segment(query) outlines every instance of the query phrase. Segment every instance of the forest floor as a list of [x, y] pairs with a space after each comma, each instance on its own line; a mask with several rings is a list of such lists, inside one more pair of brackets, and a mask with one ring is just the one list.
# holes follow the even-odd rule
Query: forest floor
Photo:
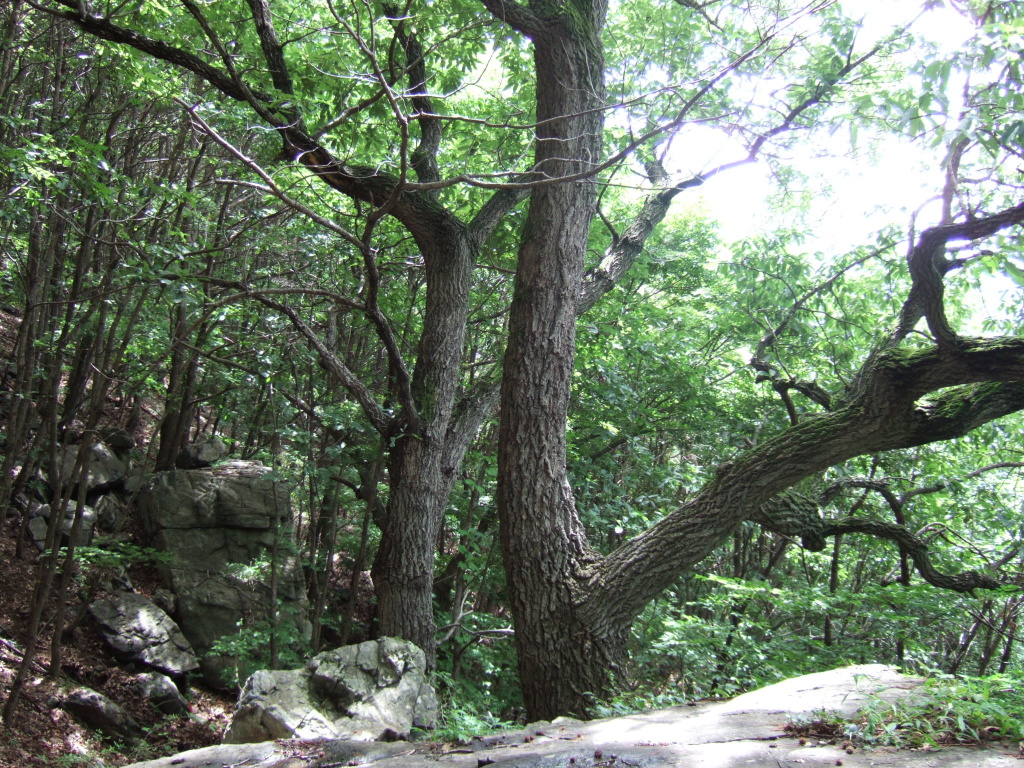
[[[220, 743], [220, 737], [229, 720], [235, 697], [194, 686], [186, 695], [192, 707], [192, 718], [165, 718], [131, 691], [132, 675], [111, 655], [91, 621], [85, 621], [63, 642], [60, 667], [55, 675], [49, 674], [52, 625], [46, 625], [41, 633], [31, 669], [11, 726], [0, 726], [0, 768], [38, 768], [57, 766], [117, 766]], [[0, 527], [0, 689], [5, 699], [23, 658], [36, 576], [36, 550], [29, 543], [19, 558], [15, 546], [20, 520], [9, 515]], [[50, 707], [51, 700], [84, 685], [98, 691], [125, 708], [146, 730], [145, 738], [132, 746], [104, 740], [59, 708]], [[152, 575], [140, 568], [128, 570], [135, 588], [145, 593], [148, 584], [156, 585]], [[52, 599], [43, 620], [53, 615]], [[69, 616], [78, 607], [69, 605]]]

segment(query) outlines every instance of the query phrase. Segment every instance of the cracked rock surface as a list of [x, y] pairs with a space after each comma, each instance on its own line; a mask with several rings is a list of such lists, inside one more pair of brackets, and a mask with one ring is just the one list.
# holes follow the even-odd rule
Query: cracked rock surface
[[121, 655], [173, 676], [179, 676], [198, 669], [199, 663], [190, 645], [178, 626], [165, 612], [144, 596], [120, 590], [109, 597], [95, 601], [90, 607], [90, 612], [97, 621], [106, 641]]
[[849, 755], [837, 745], [800, 744], [796, 739], [782, 738], [784, 726], [793, 719], [812, 718], [823, 711], [849, 718], [877, 697], [887, 702], [912, 694], [922, 681], [899, 674], [895, 669], [881, 665], [858, 665], [796, 678], [743, 695], [727, 702], [708, 702], [583, 723], [562, 719], [549, 723], [535, 723], [522, 730], [474, 740], [470, 745], [454, 749], [423, 742], [284, 741], [212, 747], [133, 765], [129, 768], [224, 768], [240, 764], [252, 768], [325, 768], [329, 766], [373, 764], [375, 768], [481, 768], [747, 768], [820, 768], [840, 765], [850, 768], [877, 766], [936, 768], [1018, 768], [1021, 764], [1006, 746], [997, 744], [985, 749], [958, 747], [926, 752], [888, 749], [858, 750]]

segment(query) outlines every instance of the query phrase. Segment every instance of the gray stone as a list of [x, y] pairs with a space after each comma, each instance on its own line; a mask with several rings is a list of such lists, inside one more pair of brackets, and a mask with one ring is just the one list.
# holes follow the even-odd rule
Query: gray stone
[[[32, 507], [29, 513], [30, 519], [28, 524], [29, 530], [37, 547], [41, 552], [44, 548], [47, 526], [52, 510], [50, 504], [40, 504]], [[97, 517], [97, 512], [94, 508], [83, 504], [82, 511], [82, 520], [74, 543], [76, 547], [88, 545], [92, 540]], [[68, 544], [78, 508], [77, 502], [69, 500], [61, 526], [61, 544]]]
[[[417, 719], [417, 704], [426, 707], [427, 711], [419, 712], [419, 720], [424, 723], [437, 723], [436, 699], [426, 678], [425, 658], [422, 650], [407, 641], [387, 637], [321, 653], [306, 663], [311, 674], [310, 685], [312, 690], [352, 721], [341, 726], [362, 737], [367, 733], [372, 740], [385, 736], [406, 738]], [[430, 689], [431, 694], [424, 693], [425, 688]]]
[[158, 672], [143, 673], [136, 676], [135, 689], [139, 696], [149, 701], [159, 712], [167, 715], [184, 716], [189, 714], [190, 706], [181, 693], [171, 678]]
[[[239, 660], [209, 653], [216, 642], [245, 628], [267, 622], [271, 616], [269, 580], [271, 552], [277, 549], [277, 611], [280, 622], [293, 622], [294, 627], [283, 627], [282, 634], [299, 634], [306, 625], [305, 586], [295, 548], [291, 521], [289, 488], [267, 476], [270, 470], [257, 462], [230, 461], [214, 468], [163, 472], [149, 478], [139, 494], [139, 507], [144, 528], [157, 549], [173, 554], [173, 563], [160, 569], [166, 584], [176, 598], [175, 618], [200, 658], [204, 679], [215, 687], [234, 688]], [[240, 566], [256, 573], [239, 576]]]
[[311, 696], [308, 673], [305, 669], [278, 671], [261, 670], [252, 675], [244, 685], [231, 722], [223, 738], [224, 743], [248, 743], [290, 738], [313, 739], [339, 737], [330, 717], [319, 711]]
[[175, 676], [182, 675], [200, 668], [191, 646], [175, 622], [153, 603], [143, 596], [129, 592], [118, 592], [108, 598], [98, 600], [90, 606], [90, 612], [97, 621], [106, 640], [116, 652], [129, 659]]
[[102, 569], [99, 575], [98, 586], [100, 591], [105, 593], [126, 592], [134, 592], [136, 591], [127, 570], [123, 567], [113, 567]]
[[62, 698], [56, 700], [56, 705], [68, 712], [92, 729], [99, 730], [110, 738], [134, 740], [143, 734], [141, 727], [124, 709], [103, 695], [89, 688], [81, 688]]
[[284, 671], [259, 671], [248, 679], [241, 693], [232, 722], [224, 737], [224, 743], [243, 743], [285, 738], [317, 739], [388, 740], [407, 738], [413, 727], [435, 728], [437, 720], [437, 699], [432, 687], [426, 680], [424, 653], [412, 643], [394, 638], [382, 638], [320, 654], [309, 661], [305, 669]]
[[105, 494], [94, 503], [97, 514], [97, 521], [96, 526], [99, 531], [110, 534], [120, 532], [123, 528], [128, 513], [125, 504], [112, 494]]
[[[301, 742], [291, 741], [236, 744], [225, 744], [187, 751], [177, 755], [133, 764], [132, 768], [334, 768], [339, 766], [366, 765], [397, 755], [412, 755], [414, 745], [404, 742], [389, 743], [345, 741], [324, 741]], [[475, 759], [471, 768], [478, 768]]]
[[[87, 487], [90, 491], [102, 491], [114, 487], [124, 479], [128, 469], [127, 462], [116, 454], [110, 447], [103, 443], [94, 443], [91, 447], [86, 483]], [[60, 449], [57, 465], [58, 481], [64, 484], [71, 478], [81, 446], [68, 446]]]
[[175, 614], [177, 607], [177, 603], [175, 595], [168, 589], [160, 588], [155, 591], [153, 599], [154, 603], [162, 610], [170, 616]]
[[109, 428], [101, 432], [102, 441], [116, 453], [121, 456], [126, 456], [130, 451], [136, 447], [136, 441], [133, 435], [124, 429], [116, 428]]
[[228, 452], [227, 446], [218, 437], [208, 437], [194, 442], [184, 447], [176, 458], [175, 465], [178, 469], [194, 469], [207, 467], [227, 456]]
[[416, 702], [414, 706], [412, 727], [423, 730], [435, 730], [438, 726], [440, 707], [436, 692], [432, 685], [425, 683], [421, 688]]
[[246, 745], [220, 745], [134, 765], [128, 768], [280, 768], [298, 766], [317, 768], [371, 763], [377, 768], [477, 768], [483, 764], [498, 768], [547, 768], [617, 766], [640, 768], [776, 768], [794, 766], [813, 768], [842, 765], [846, 768], [1019, 768], [1017, 743], [974, 747], [945, 747], [940, 750], [859, 749], [849, 755], [837, 744], [810, 742], [801, 745], [796, 738], [784, 738], [783, 727], [791, 720], [818, 717], [823, 709], [849, 718], [876, 697], [885, 702], [913, 695], [922, 682], [880, 665], [862, 665], [797, 678], [724, 702], [708, 702], [583, 723], [563, 720], [533, 724], [526, 730], [511, 731], [473, 740], [467, 748], [454, 750], [430, 742], [380, 744], [347, 740], [266, 742]]

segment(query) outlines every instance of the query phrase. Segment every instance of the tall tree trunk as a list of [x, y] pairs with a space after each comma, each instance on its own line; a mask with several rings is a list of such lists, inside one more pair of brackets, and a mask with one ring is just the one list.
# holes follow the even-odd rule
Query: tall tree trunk
[[435, 626], [433, 614], [433, 572], [437, 538], [447, 501], [458, 465], [446, 461], [456, 395], [459, 383], [474, 254], [466, 228], [452, 216], [437, 212], [435, 221], [420, 232], [417, 241], [424, 255], [427, 284], [426, 312], [411, 389], [416, 413], [407, 415], [404, 434], [396, 436], [388, 458], [390, 494], [381, 529], [381, 540], [372, 571], [382, 634], [402, 637], [417, 644], [426, 654], [429, 668], [435, 663]]
[[[605, 649], [587, 647], [597, 639], [588, 635], [575, 612], [575, 587], [595, 558], [587, 543], [566, 476], [566, 424], [574, 360], [575, 326], [588, 236], [595, 209], [595, 181], [587, 179], [542, 186], [533, 191], [519, 257], [509, 321], [509, 338], [503, 369], [499, 439], [498, 504], [502, 546], [526, 708], [533, 718], [575, 711], [596, 670], [583, 667], [607, 664]], [[559, 178], [589, 172], [601, 159], [604, 102], [603, 61], [600, 39], [606, 9], [601, 1], [579, 0], [570, 3], [536, 2], [529, 5], [540, 25], [527, 30], [533, 39], [537, 86], [537, 125], [536, 170], [546, 178]]]

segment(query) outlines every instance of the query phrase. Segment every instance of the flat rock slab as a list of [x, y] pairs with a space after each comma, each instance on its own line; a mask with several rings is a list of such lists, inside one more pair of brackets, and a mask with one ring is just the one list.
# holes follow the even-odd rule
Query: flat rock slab
[[874, 749], [848, 754], [837, 746], [801, 746], [796, 739], [781, 738], [784, 726], [794, 718], [810, 719], [823, 711], [848, 717], [878, 698], [889, 701], [911, 694], [922, 682], [882, 665], [859, 665], [793, 679], [723, 702], [709, 702], [584, 723], [569, 721], [533, 724], [524, 730], [483, 738], [455, 751], [433, 743], [367, 743], [328, 741], [282, 741], [248, 745], [222, 745], [137, 764], [129, 768], [227, 768], [241, 764], [249, 768], [324, 768], [328, 766], [373, 764], [375, 768], [481, 768], [753, 768], [822, 768], [839, 765], [854, 768], [909, 766], [917, 768], [1020, 768], [1022, 764], [1007, 748], [953, 748], [929, 751]]

